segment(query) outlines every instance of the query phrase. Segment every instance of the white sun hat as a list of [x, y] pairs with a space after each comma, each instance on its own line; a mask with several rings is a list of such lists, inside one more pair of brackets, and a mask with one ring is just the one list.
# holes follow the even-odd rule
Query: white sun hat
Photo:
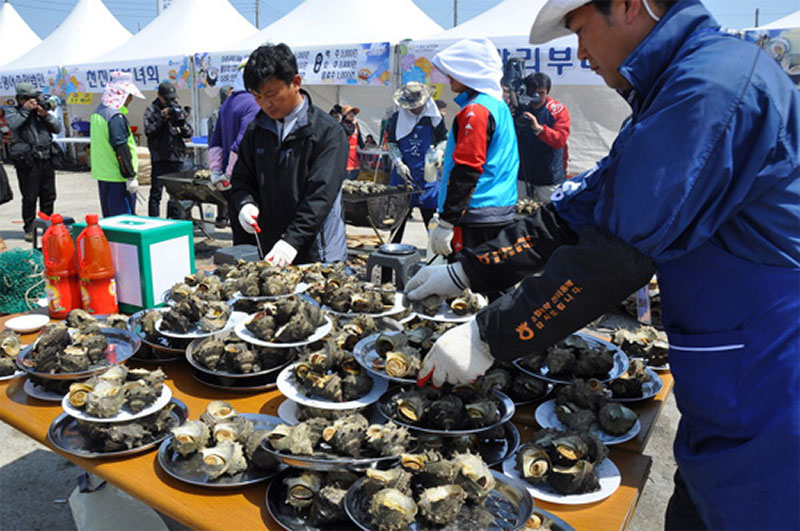
[[133, 82], [133, 76], [130, 72], [115, 71], [111, 73], [111, 79], [106, 86], [102, 98], [102, 103], [106, 106], [117, 110], [123, 106], [129, 94], [144, 100], [145, 97]]
[[568, 35], [572, 33], [564, 24], [564, 18], [570, 12], [586, 4], [590, 3], [591, 0], [548, 0], [546, 4], [540, 10], [531, 28], [529, 42], [533, 44], [542, 44], [557, 38]]

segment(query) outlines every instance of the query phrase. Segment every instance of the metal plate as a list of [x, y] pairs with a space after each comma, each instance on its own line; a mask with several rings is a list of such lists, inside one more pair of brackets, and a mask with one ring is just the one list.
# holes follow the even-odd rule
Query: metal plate
[[[353, 318], [359, 315], [367, 315], [374, 318], [391, 316], [401, 313], [409, 307], [409, 303], [404, 293], [400, 292], [395, 292], [395, 301], [393, 305], [390, 309], [375, 313], [365, 312], [338, 312], [325, 305], [322, 306], [323, 310], [332, 315], [343, 318]], [[376, 287], [373, 291], [383, 291]]]
[[485, 431], [496, 427], [506, 422], [511, 419], [515, 412], [515, 407], [513, 401], [506, 395], [495, 389], [491, 390], [500, 403], [499, 407], [500, 417], [498, 421], [490, 425], [484, 427], [458, 430], [441, 430], [414, 425], [396, 418], [392, 414], [390, 404], [391, 398], [403, 390], [395, 388], [388, 393], [384, 394], [379, 401], [375, 404], [375, 408], [381, 415], [399, 425], [404, 426], [412, 430], [444, 436], [451, 436], [468, 435]]
[[322, 527], [316, 527], [309, 524], [306, 517], [297, 513], [293, 507], [285, 502], [286, 496], [286, 486], [283, 480], [291, 475], [294, 471], [290, 469], [286, 469], [272, 479], [266, 491], [266, 506], [268, 511], [275, 521], [285, 529], [292, 531], [349, 531], [359, 529], [356, 525], [349, 520], [345, 522], [327, 523]]
[[99, 363], [84, 371], [71, 373], [57, 373], [53, 374], [37, 372], [33, 369], [32, 351], [33, 345], [26, 346], [18, 355], [16, 361], [19, 368], [29, 374], [45, 379], [69, 380], [76, 379], [83, 379], [102, 372], [114, 365], [123, 363], [134, 355], [141, 345], [141, 339], [129, 331], [112, 328], [100, 328], [101, 333], [107, 338], [109, 345], [114, 345], [113, 352], [106, 352], [106, 357]]
[[252, 380], [240, 379], [235, 380], [231, 379], [218, 377], [203, 373], [192, 368], [192, 377], [203, 385], [216, 389], [238, 393], [254, 393], [273, 390], [277, 387], [274, 375], [269, 375], [260, 377], [256, 377]]
[[329, 316], [324, 316], [325, 323], [317, 327], [316, 329], [309, 337], [302, 341], [287, 343], [279, 343], [263, 341], [255, 336], [251, 331], [246, 328], [246, 324], [253, 318], [255, 314], [249, 316], [234, 327], [234, 331], [238, 337], [247, 342], [261, 346], [275, 348], [288, 348], [299, 347], [307, 345], [324, 338], [330, 333], [333, 328], [333, 322]]
[[515, 458], [510, 458], [503, 463], [503, 471], [506, 476], [522, 483], [528, 491], [534, 498], [552, 503], [568, 505], [580, 505], [600, 501], [612, 495], [619, 487], [621, 483], [621, 475], [617, 466], [608, 458], [596, 465], [594, 471], [598, 478], [600, 486], [599, 490], [590, 493], [565, 495], [560, 493], [548, 484], [541, 484], [533, 485], [521, 479], [515, 464]]
[[[221, 488], [238, 487], [264, 481], [278, 474], [282, 469], [278, 468], [267, 470], [261, 469], [249, 464], [247, 469], [232, 476], [223, 475], [211, 481], [205, 473], [185, 470], [183, 466], [188, 460], [170, 448], [172, 435], [161, 443], [158, 453], [158, 463], [167, 474], [180, 481], [194, 485], [205, 487]], [[258, 414], [240, 413], [239, 415], [253, 422], [255, 429], [269, 431], [282, 422], [276, 417]]]
[[550, 527], [546, 528], [552, 531], [576, 531], [573, 527], [561, 518], [553, 514], [538, 507], [535, 507], [532, 513], [532, 517], [535, 515], [539, 515], [543, 520], [548, 519], [550, 520]]
[[409, 255], [413, 254], [417, 252], [417, 248], [413, 245], [400, 243], [387, 243], [379, 246], [379, 251], [382, 253], [392, 255]]
[[381, 333], [380, 332], [368, 336], [360, 340], [355, 346], [353, 350], [353, 356], [362, 367], [370, 373], [378, 377], [397, 382], [408, 384], [416, 384], [416, 378], [405, 378], [395, 377], [387, 375], [385, 371], [374, 368], [373, 363], [376, 359], [380, 359], [380, 356], [374, 348], [374, 344]]
[[[487, 510], [496, 517], [491, 530], [513, 530], [520, 529], [528, 520], [533, 511], [533, 501], [525, 486], [520, 480], [511, 478], [500, 472], [492, 470], [492, 474], [497, 482], [496, 486], [485, 500], [484, 505]], [[370, 517], [363, 511], [363, 507], [358, 502], [361, 496], [360, 490], [367, 478], [362, 478], [355, 482], [348, 491], [345, 497], [345, 511], [362, 530], [371, 531], [378, 528], [371, 523]], [[426, 527], [414, 522], [408, 529], [412, 531], [422, 531], [428, 529], [440, 529], [436, 527]]]
[[[205, 373], [212, 377], [215, 377], [227, 380], [251, 380], [258, 377], [267, 376], [274, 373], [272, 380], [273, 383], [279, 372], [290, 363], [294, 361], [297, 356], [297, 351], [290, 352], [285, 362], [265, 370], [251, 373], [235, 373], [224, 371], [214, 371], [203, 365], [194, 358], [194, 353], [198, 346], [207, 338], [200, 338], [192, 341], [188, 346], [185, 353], [185, 357], [193, 368], [200, 372]], [[234, 332], [228, 331], [220, 334], [215, 338], [223, 341], [229, 337]], [[284, 352], [288, 352], [284, 349], [280, 350]]]
[[369, 375], [373, 382], [371, 390], [366, 394], [356, 399], [342, 402], [335, 402], [319, 398], [313, 398], [306, 395], [304, 391], [298, 384], [295, 378], [294, 373], [295, 364], [291, 364], [283, 369], [278, 376], [277, 381], [278, 388], [287, 398], [305, 406], [323, 409], [334, 409], [339, 410], [360, 408], [377, 402], [386, 391], [388, 387], [388, 381], [382, 378]]
[[[63, 412], [52, 422], [49, 428], [47, 438], [53, 446], [69, 454], [88, 459], [103, 458], [116, 458], [141, 453], [156, 447], [166, 438], [170, 436], [171, 431], [167, 430], [147, 444], [131, 449], [110, 452], [92, 451], [93, 441], [85, 434], [77, 429], [77, 420]], [[184, 423], [188, 416], [188, 409], [184, 403], [176, 398], [172, 398], [168, 407], [170, 413], [176, 422], [176, 426]]]
[[186, 333], [181, 333], [172, 331], [162, 328], [163, 319], [156, 320], [155, 329], [161, 334], [170, 338], [183, 339], [192, 339], [209, 337], [232, 329], [249, 317], [243, 312], [232, 311], [224, 327], [220, 329], [211, 332], [205, 331], [200, 329], [196, 322]]
[[[170, 338], [162, 335], [155, 341], [150, 341], [142, 329], [141, 324], [141, 318], [147, 312], [153, 310], [161, 312], [167, 311], [170, 307], [163, 307], [154, 309], [142, 310], [131, 315], [128, 321], [129, 330], [141, 338], [143, 346], [132, 359], [137, 361], [149, 363], [164, 363], [185, 360], [185, 350], [190, 340], [184, 339]], [[145, 347], [149, 347], [153, 357], [144, 357]]]
[[30, 397], [45, 401], [56, 402], [61, 402], [66, 394], [62, 394], [51, 391], [33, 382], [29, 379], [27, 379], [23, 385], [23, 391]]
[[[555, 409], [556, 399], [550, 399], [539, 405], [535, 411], [535, 418], [537, 423], [543, 428], [554, 428], [563, 431], [569, 430], [558, 418]], [[589, 428], [589, 433], [599, 439], [607, 446], [619, 444], [626, 442], [636, 437], [641, 429], [641, 421], [637, 418], [636, 422], [628, 431], [621, 435], [617, 436], [609, 434], [602, 430], [597, 422], [593, 423]]]
[[[613, 366], [606, 378], [599, 380], [604, 383], [617, 378], [626, 372], [629, 366], [629, 358], [620, 348], [612, 343], [586, 333], [576, 332], [575, 334], [591, 344], [604, 347], [613, 352]], [[521, 371], [532, 376], [554, 383], [568, 384], [571, 383], [571, 379], [556, 379], [548, 376], [548, 368], [545, 364], [537, 371], [533, 371], [524, 367], [520, 363], [520, 357], [512, 362], [515, 367]]]
[[164, 408], [170, 401], [172, 397], [172, 392], [170, 387], [166, 385], [162, 385], [162, 390], [160, 395], [155, 401], [136, 413], [131, 412], [126, 402], [114, 416], [104, 418], [91, 415], [84, 409], [74, 407], [69, 401], [69, 394], [64, 396], [61, 403], [62, 407], [66, 413], [78, 419], [89, 422], [106, 423], [119, 423], [126, 422], [145, 417], [154, 413]]
[[663, 389], [663, 381], [660, 376], [656, 373], [654, 369], [647, 367], [645, 370], [649, 377], [648, 381], [647, 381], [642, 384], [642, 397], [624, 398], [614, 398], [613, 396], [609, 398], [610, 401], [621, 402], [636, 402], [650, 399], [656, 396]]
[[22, 376], [26, 373], [25, 372], [18, 369], [12, 373], [8, 375], [2, 376], [0, 376], [0, 381], [3, 381], [10, 380], [17, 377]]
[[[477, 312], [461, 316], [455, 314], [450, 307], [447, 301], [443, 301], [437, 313], [432, 316], [419, 312], [414, 311], [411, 315], [420, 318], [418, 319], [443, 323], [466, 323], [476, 318]], [[488, 300], [484, 295], [477, 293], [475, 294], [479, 301], [480, 308], [483, 308], [488, 305]]]

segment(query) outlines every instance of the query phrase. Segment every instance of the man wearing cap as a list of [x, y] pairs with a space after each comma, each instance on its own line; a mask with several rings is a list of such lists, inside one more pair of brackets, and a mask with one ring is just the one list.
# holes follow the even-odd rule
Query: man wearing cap
[[469, 381], [485, 371], [495, 358], [508, 359], [543, 349], [595, 319], [646, 282], [657, 271], [677, 404], [682, 416], [673, 448], [677, 465], [675, 489], [667, 509], [665, 529], [800, 529], [800, 212], [800, 95], [781, 68], [758, 47], [723, 31], [699, 0], [630, 0], [624, 1], [548, 0], [530, 31], [532, 43], [541, 43], [574, 31], [578, 37], [578, 57], [630, 102], [632, 113], [607, 155], [594, 168], [562, 184], [553, 195], [553, 201], [484, 246], [464, 251], [453, 266], [423, 269], [408, 285], [411, 299], [454, 291], [466, 284], [479, 291], [521, 282], [520, 288], [481, 311], [473, 323], [450, 330], [436, 343], [423, 363], [420, 375], [440, 383]]
[[233, 245], [248, 244], [255, 244], [254, 236], [246, 232], [239, 223], [236, 214], [238, 210], [231, 193], [231, 177], [238, 155], [238, 149], [247, 128], [258, 113], [260, 109], [252, 94], [245, 89], [244, 82], [244, 63], [239, 68], [232, 92], [225, 101], [219, 111], [218, 120], [209, 141], [209, 168], [211, 172], [211, 182], [221, 191], [227, 200], [233, 239]]
[[342, 107], [341, 116], [342, 114], [341, 124], [348, 139], [349, 148], [347, 166], [347, 179], [356, 179], [360, 173], [360, 164], [357, 152], [358, 148], [363, 148], [364, 144], [359, 125], [356, 120], [355, 116], [360, 113], [360, 108], [346, 105]]
[[[432, 97], [434, 90], [430, 87], [418, 82], [410, 82], [396, 91], [393, 98], [399, 109], [391, 116], [387, 127], [388, 133], [389, 155], [393, 164], [393, 169], [390, 179], [390, 186], [410, 184], [423, 192], [411, 196], [411, 206], [419, 208], [426, 227], [435, 213], [438, 201], [438, 169], [441, 165], [444, 154], [447, 132], [444, 122]], [[407, 219], [412, 215], [410, 211], [396, 231], [393, 242], [401, 243]], [[426, 171], [426, 155], [430, 160]]]
[[52, 135], [60, 132], [60, 125], [56, 118], [39, 105], [37, 98], [42, 94], [29, 83], [20, 83], [16, 85], [17, 105], [7, 108], [6, 121], [12, 134], [12, 144], [10, 148], [10, 155], [15, 167], [22, 197], [22, 214], [25, 241], [33, 241], [33, 224], [37, 211], [37, 199], [39, 204], [39, 210], [48, 215], [52, 213], [56, 197], [55, 174], [51, 151]]
[[[163, 183], [158, 177], [162, 175], [180, 171], [186, 157], [186, 148], [184, 139], [191, 138], [194, 129], [188, 122], [186, 113], [180, 104], [175, 86], [170, 81], [164, 81], [158, 87], [157, 97], [146, 110], [144, 116], [144, 124], [151, 160], [151, 184], [148, 203], [148, 216], [159, 217], [163, 187]], [[168, 218], [178, 218], [178, 210], [173, 200], [169, 198], [167, 208]]]
[[138, 159], [135, 141], [127, 119], [128, 107], [134, 96], [144, 100], [144, 96], [134, 84], [132, 74], [125, 72], [112, 72], [111, 79], [105, 88], [100, 104], [90, 118], [91, 166], [91, 174], [93, 179], [97, 180], [102, 213], [104, 217], [126, 214], [135, 214], [136, 196], [138, 188]]
[[492, 238], [504, 227], [513, 222], [517, 198], [516, 182], [519, 162], [514, 123], [508, 107], [502, 100], [502, 62], [494, 45], [486, 38], [460, 41], [437, 54], [432, 61], [433, 65], [448, 77], [451, 90], [459, 94], [454, 101], [461, 107], [454, 120], [448, 136], [438, 202], [438, 222], [430, 233], [431, 248], [435, 254], [448, 256], [455, 250], [477, 246]]
[[238, 158], [231, 177], [233, 198], [239, 211], [239, 222], [244, 229], [258, 238], [259, 248], [266, 251], [265, 260], [280, 267], [291, 264], [342, 261], [347, 257], [346, 236], [341, 200], [341, 191], [347, 158], [347, 141], [340, 125], [325, 111], [313, 105], [309, 94], [301, 89], [302, 79], [298, 72], [295, 55], [286, 44], [264, 45], [251, 52], [244, 70], [244, 84], [261, 109], [247, 129], [239, 145]]

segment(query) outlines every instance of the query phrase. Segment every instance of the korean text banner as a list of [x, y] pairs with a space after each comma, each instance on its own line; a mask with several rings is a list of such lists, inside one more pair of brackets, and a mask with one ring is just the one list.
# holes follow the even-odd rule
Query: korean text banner
[[[542, 45], [532, 45], [527, 42], [527, 37], [494, 37], [492, 39], [504, 63], [512, 56], [525, 60], [525, 75], [541, 72], [547, 74], [555, 85], [603, 85], [603, 79], [591, 71], [589, 64], [577, 58], [577, 39], [573, 36], [563, 37]], [[430, 84], [447, 84], [446, 76], [434, 68], [431, 61], [435, 55], [458, 41], [416, 41], [400, 44], [400, 68], [403, 84], [414, 81]]]
[[111, 73], [118, 70], [132, 73], [135, 85], [141, 90], [156, 90], [159, 84], [164, 81], [171, 81], [178, 89], [190, 87], [191, 81], [191, 66], [189, 58], [181, 56], [161, 58], [142, 61], [134, 61], [88, 65], [75, 65], [62, 68], [60, 78], [56, 88], [59, 95], [68, 95], [75, 92], [80, 93], [101, 93], [111, 78]]
[[16, 94], [16, 84], [25, 82], [32, 84], [36, 89], [44, 93], [49, 94], [54, 93], [54, 88], [60, 75], [59, 67], [54, 66], [52, 67], [39, 68], [13, 71], [0, 71], [0, 95], [9, 96]]
[[[305, 48], [293, 48], [299, 71], [305, 85], [388, 85], [391, 77], [391, 45], [387, 42]], [[198, 88], [209, 88], [233, 83], [237, 69], [247, 58], [251, 52], [200, 53], [195, 55]]]

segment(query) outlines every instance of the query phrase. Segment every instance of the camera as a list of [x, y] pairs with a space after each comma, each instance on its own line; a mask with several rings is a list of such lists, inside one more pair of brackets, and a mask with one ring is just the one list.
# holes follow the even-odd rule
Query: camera
[[47, 111], [52, 111], [56, 109], [59, 104], [59, 100], [57, 96], [49, 96], [44, 94], [40, 94], [35, 98], [38, 105]]
[[529, 93], [524, 80], [525, 76], [525, 65], [524, 60], [514, 57], [508, 59], [504, 67], [504, 72], [502, 84], [509, 88], [510, 105], [512, 112], [515, 116], [515, 126], [519, 128], [527, 128], [531, 127], [533, 123], [531, 119], [523, 114], [525, 112], [533, 112], [541, 102], [541, 97], [539, 93], [535, 92]]
[[172, 125], [176, 126], [180, 126], [186, 123], [187, 115], [185, 109], [178, 103], [171, 103], [168, 108], [168, 117]]

